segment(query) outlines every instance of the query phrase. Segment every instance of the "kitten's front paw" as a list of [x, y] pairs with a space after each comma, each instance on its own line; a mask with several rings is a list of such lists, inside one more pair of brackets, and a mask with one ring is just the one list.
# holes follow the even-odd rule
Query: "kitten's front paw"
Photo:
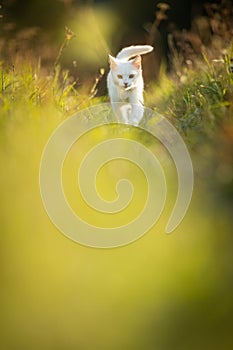
[[137, 127], [139, 124], [141, 122], [135, 119], [134, 119], [130, 121], [129, 120], [129, 124]]
[[135, 126], [138, 126], [140, 123], [143, 117], [144, 113], [144, 107], [140, 105], [133, 105], [132, 110], [129, 116], [129, 123]]

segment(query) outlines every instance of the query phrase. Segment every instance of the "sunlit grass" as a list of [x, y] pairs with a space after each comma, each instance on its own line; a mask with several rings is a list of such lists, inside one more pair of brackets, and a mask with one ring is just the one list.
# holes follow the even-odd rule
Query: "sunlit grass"
[[[223, 67], [221, 75], [207, 76], [211, 72], [187, 76], [187, 83], [175, 86], [174, 82], [166, 78], [160, 87], [147, 92], [148, 104], [169, 117], [180, 130], [193, 135], [188, 144], [194, 162], [195, 180], [193, 200], [186, 216], [181, 224], [171, 236], [164, 235], [164, 229], [175, 199], [177, 178], [170, 176], [168, 185], [174, 192], [160, 220], [147, 234], [133, 244], [117, 249], [101, 250], [84, 247], [70, 240], [60, 233], [49, 220], [42, 203], [39, 187], [39, 169], [41, 156], [45, 145], [52, 132], [61, 122], [81, 109], [100, 102], [100, 99], [91, 99], [75, 88], [68, 72], [63, 72], [57, 66], [56, 71], [45, 71], [39, 66], [29, 65], [10, 67], [2, 66], [0, 91], [1, 105], [0, 155], [1, 159], [1, 269], [2, 274], [1, 291], [1, 345], [3, 349], [85, 349], [89, 350], [130, 349], [166, 350], [229, 349], [231, 344], [232, 278], [232, 246], [231, 223], [226, 209], [230, 203], [223, 193], [230, 192], [232, 181], [232, 168], [230, 155], [231, 135], [223, 132], [225, 124], [229, 133], [232, 127], [232, 77]], [[101, 194], [108, 199], [114, 198], [115, 182], [119, 176], [134, 175], [134, 183], [137, 188], [135, 212], [140, 210], [146, 186], [141, 172], [119, 161], [101, 170], [99, 182]], [[99, 131], [85, 139], [80, 147], [74, 146], [65, 165], [64, 180], [67, 195], [76, 210], [79, 197], [75, 191], [76, 165], [88, 149], [97, 142], [106, 138], [110, 132]], [[126, 136], [143, 142], [155, 152], [156, 147], [151, 140], [147, 144], [147, 135], [140, 132], [131, 131]], [[228, 176], [223, 184], [215, 174], [215, 165], [228, 165]], [[91, 217], [104, 225], [113, 224], [103, 215], [99, 218]], [[87, 221], [90, 214], [83, 204], [82, 210]], [[212, 129], [211, 141], [207, 136]], [[131, 207], [129, 217], [135, 213]]]
[[156, 107], [157, 110], [173, 121], [177, 128], [184, 135], [191, 133], [201, 133], [205, 136], [221, 124], [224, 119], [232, 117], [233, 75], [228, 69], [228, 60], [216, 63], [210, 62], [205, 57], [206, 63], [202, 62], [200, 67], [195, 70], [191, 69], [185, 71], [179, 80], [170, 79], [163, 74], [158, 87], [152, 86], [146, 96], [149, 104]]

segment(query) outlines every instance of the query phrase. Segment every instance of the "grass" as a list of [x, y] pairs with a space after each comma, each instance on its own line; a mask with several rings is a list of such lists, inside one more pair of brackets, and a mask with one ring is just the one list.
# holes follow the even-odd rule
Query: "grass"
[[75, 88], [75, 83], [69, 75], [69, 71], [61, 71], [59, 66], [50, 72], [43, 72], [40, 67], [40, 63], [39, 61], [38, 66], [34, 67], [27, 63], [19, 66], [1, 67], [1, 96], [0, 94], [3, 109], [2, 110], [3, 114], [12, 112], [13, 114], [16, 107], [22, 105], [25, 107], [37, 109], [44, 108], [51, 106], [57, 109], [57, 112], [62, 113], [66, 116], [75, 113], [76, 111], [89, 106], [93, 103], [87, 95]]
[[[180, 82], [166, 77], [162, 78], [161, 86], [157, 87], [153, 86], [147, 95], [147, 99], [149, 103], [156, 107], [156, 109], [170, 119], [182, 134], [185, 135], [192, 131], [206, 135], [209, 129], [218, 128], [224, 119], [228, 119], [232, 116], [233, 77], [232, 73], [228, 71], [228, 62], [221, 61], [216, 64], [208, 61], [206, 57], [202, 64], [201, 68], [194, 70], [186, 71]], [[159, 93], [157, 98], [157, 89]]]
[[[53, 130], [63, 121], [84, 108], [107, 100], [106, 96], [95, 98], [92, 92], [99, 87], [94, 76], [93, 87], [79, 87], [76, 80], [58, 64], [54, 67], [45, 67], [39, 61], [35, 63], [15, 61], [14, 66], [1, 62], [0, 104], [1, 184], [1, 269], [2, 275], [0, 301], [1, 305], [1, 347], [8, 350], [19, 349], [57, 349], [133, 350], [149, 349], [164, 350], [229, 349], [232, 343], [232, 227], [231, 223], [232, 185], [233, 95], [232, 74], [228, 69], [228, 61], [217, 63], [204, 59], [198, 69], [185, 70], [182, 77], [162, 75], [159, 85], [153, 84], [146, 91], [147, 105], [170, 119], [183, 136], [190, 150], [195, 172], [195, 185], [191, 206], [184, 220], [172, 236], [167, 236], [163, 233], [167, 217], [174, 200], [173, 196], [161, 220], [141, 240], [122, 248], [102, 251], [83, 247], [66, 238], [51, 224], [44, 210], [40, 196], [38, 180], [40, 161], [44, 147]], [[113, 191], [108, 191], [109, 177], [116, 179], [121, 175], [132, 177], [139, 189], [136, 210], [140, 205], [142, 186], [141, 175], [115, 163], [101, 183], [103, 193], [114, 195]], [[94, 142], [104, 139], [109, 133], [86, 135], [72, 152], [73, 161], [78, 162]], [[76, 170], [73, 162], [67, 165], [65, 179], [70, 201], [79, 206], [75, 192]], [[141, 140], [141, 132], [128, 131], [129, 136]], [[168, 185], [175, 191], [174, 176]], [[91, 215], [89, 207], [83, 214], [86, 219]]]

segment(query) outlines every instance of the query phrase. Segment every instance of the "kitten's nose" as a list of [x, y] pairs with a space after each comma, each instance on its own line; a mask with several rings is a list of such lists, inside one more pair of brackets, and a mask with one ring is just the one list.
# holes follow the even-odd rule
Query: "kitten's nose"
[[126, 81], [124, 84], [125, 87], [128, 87], [128, 83]]

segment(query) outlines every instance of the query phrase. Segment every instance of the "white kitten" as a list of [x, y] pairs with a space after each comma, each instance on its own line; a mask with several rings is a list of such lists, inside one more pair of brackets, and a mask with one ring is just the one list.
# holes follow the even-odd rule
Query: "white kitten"
[[[143, 116], [143, 93], [144, 85], [141, 64], [141, 54], [145, 54], [153, 50], [153, 47], [149, 45], [139, 45], [137, 46], [132, 46], [124, 48], [119, 52], [115, 58], [109, 55], [110, 69], [107, 79], [108, 90], [112, 107], [118, 118], [122, 119], [124, 123], [138, 125]], [[135, 56], [137, 56], [134, 59], [128, 60]]]

